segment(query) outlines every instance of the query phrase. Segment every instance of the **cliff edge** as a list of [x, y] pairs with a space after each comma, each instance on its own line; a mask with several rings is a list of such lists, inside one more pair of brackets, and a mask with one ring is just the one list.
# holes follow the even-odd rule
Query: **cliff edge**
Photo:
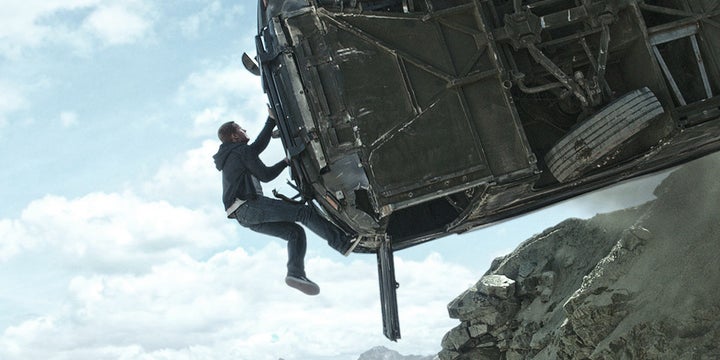
[[719, 359], [720, 353], [720, 259], [720, 153], [687, 164], [670, 174], [655, 190], [656, 199], [640, 206], [594, 217], [587, 220], [569, 219], [525, 241], [512, 253], [494, 261], [489, 271], [472, 287], [448, 304], [449, 315], [462, 322], [443, 337], [439, 360], [529, 359]]

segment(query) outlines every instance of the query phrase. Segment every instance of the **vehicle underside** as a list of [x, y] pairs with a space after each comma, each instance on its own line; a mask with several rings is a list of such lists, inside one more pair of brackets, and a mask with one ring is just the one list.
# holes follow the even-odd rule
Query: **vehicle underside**
[[375, 0], [270, 0], [258, 6], [257, 59], [265, 90], [280, 120], [279, 127], [284, 147], [293, 160], [293, 183], [302, 198], [315, 204], [336, 224], [363, 237], [355, 252], [378, 253], [386, 337], [399, 339], [399, 327], [386, 312], [396, 311], [392, 252], [454, 233], [462, 233], [627, 179], [664, 169], [720, 149], [720, 34], [720, 2], [713, 0]]

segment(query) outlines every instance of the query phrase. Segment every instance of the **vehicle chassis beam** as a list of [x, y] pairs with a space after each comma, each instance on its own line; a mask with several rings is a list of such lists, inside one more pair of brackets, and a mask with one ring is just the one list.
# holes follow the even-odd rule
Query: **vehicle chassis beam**
[[377, 251], [378, 271], [380, 290], [380, 295], [383, 324], [383, 331], [385, 336], [392, 341], [396, 341], [401, 338], [400, 331], [396, 290], [399, 286], [395, 278], [393, 254], [392, 245], [389, 237], [387, 237], [381, 242]]

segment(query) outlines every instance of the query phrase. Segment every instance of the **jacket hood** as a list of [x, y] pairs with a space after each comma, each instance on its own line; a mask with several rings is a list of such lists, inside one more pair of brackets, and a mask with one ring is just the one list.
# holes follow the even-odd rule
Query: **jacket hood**
[[234, 149], [240, 146], [244, 145], [244, 143], [225, 143], [221, 144], [218, 151], [213, 157], [217, 171], [221, 171], [222, 170], [229, 156]]

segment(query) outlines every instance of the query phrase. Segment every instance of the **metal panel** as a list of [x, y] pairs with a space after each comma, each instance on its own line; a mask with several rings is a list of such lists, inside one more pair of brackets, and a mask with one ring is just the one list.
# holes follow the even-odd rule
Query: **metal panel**
[[[526, 143], [517, 115], [501, 78], [502, 70], [487, 35], [477, 22], [481, 20], [472, 7], [465, 6], [463, 12], [453, 12], [428, 18], [405, 14], [377, 16], [336, 13], [318, 9], [317, 13], [325, 31], [326, 47], [334, 64], [317, 71], [335, 71], [348, 121], [356, 133], [356, 145], [362, 150], [362, 159], [371, 182], [376, 211], [388, 204], [396, 209], [470, 187], [493, 178], [533, 171], [535, 161]], [[500, 145], [487, 154], [485, 143]]]

